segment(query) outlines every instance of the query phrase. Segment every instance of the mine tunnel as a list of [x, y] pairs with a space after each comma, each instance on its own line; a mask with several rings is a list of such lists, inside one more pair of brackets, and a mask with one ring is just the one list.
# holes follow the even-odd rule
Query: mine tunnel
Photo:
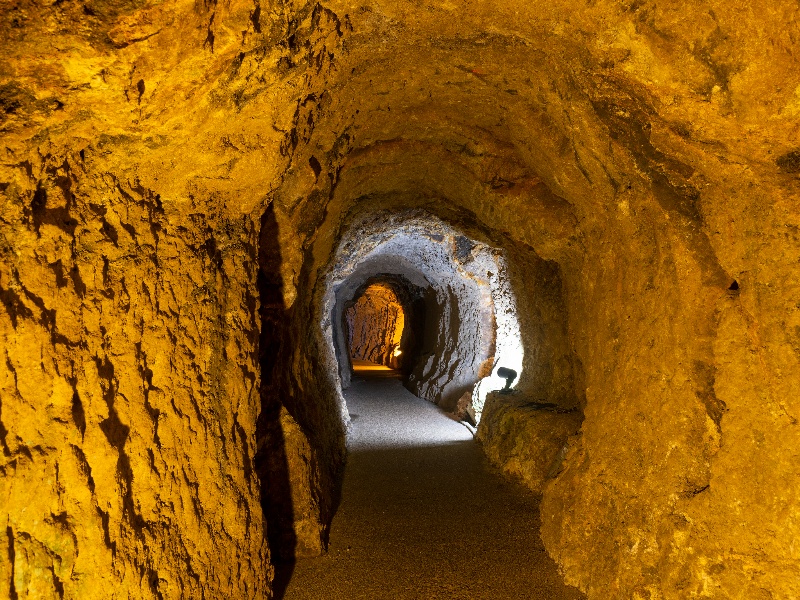
[[800, 597], [800, 221], [800, 5], [794, 0], [684, 2], [630, 1], [466, 2], [388, 0], [64, 1], [13, 0], [0, 9], [0, 546], [0, 599], [420, 598], [771, 599]]
[[[409, 350], [410, 340], [415, 337], [411, 332], [411, 328], [406, 329], [406, 316], [409, 312], [408, 302], [402, 302], [394, 286], [380, 282], [375, 278], [349, 302], [343, 314], [343, 325], [346, 331], [345, 338], [350, 365], [356, 368], [354, 361], [365, 362], [397, 370], [413, 361], [414, 353]], [[424, 312], [419, 317], [424, 320]], [[422, 332], [418, 328], [417, 335]]]
[[[318, 338], [321, 361], [328, 366], [321, 380], [333, 390], [332, 412], [320, 415], [329, 422], [337, 416], [348, 440], [343, 496], [339, 505], [341, 472], [324, 472], [312, 465], [302, 478], [321, 477], [313, 483], [329, 495], [324, 515], [317, 499], [309, 498], [305, 507], [296, 501], [297, 470], [302, 463], [287, 456], [277, 459], [292, 443], [284, 436], [290, 419], [299, 422], [308, 417], [272, 381], [268, 374], [286, 372], [290, 366], [279, 366], [283, 354], [273, 341], [279, 331], [289, 316], [278, 306], [279, 319], [270, 317], [270, 303], [262, 299], [262, 428], [256, 435], [264, 451], [257, 456], [268, 532], [287, 531], [271, 539], [271, 553], [277, 560], [275, 590], [279, 597], [308, 598], [348, 581], [376, 578], [385, 587], [370, 594], [373, 598], [403, 595], [388, 582], [396, 580], [397, 566], [385, 567], [385, 546], [353, 535], [351, 531], [393, 526], [371, 520], [370, 509], [386, 486], [375, 483], [386, 470], [420, 483], [417, 488], [395, 480], [389, 488], [399, 492], [378, 503], [389, 511], [408, 494], [421, 512], [388, 521], [406, 524], [393, 534], [400, 539], [428, 515], [440, 515], [425, 529], [427, 537], [448, 537], [452, 554], [467, 562], [481, 559], [462, 547], [464, 510], [448, 502], [462, 503], [477, 494], [490, 506], [507, 504], [509, 498], [487, 487], [491, 478], [481, 472], [474, 436], [484, 417], [493, 428], [481, 427], [481, 447], [501, 465], [508, 424], [524, 429], [539, 420], [538, 439], [521, 459], [527, 484], [537, 491], [563, 458], [559, 455], [571, 435], [577, 435], [583, 414], [574, 391], [574, 358], [566, 342], [566, 320], [558, 266], [539, 257], [533, 249], [516, 246], [494, 231], [449, 223], [427, 209], [362, 211], [345, 225], [322, 276], [314, 313], [304, 315], [299, 325]], [[476, 594], [495, 594], [502, 576], [528, 589], [531, 579], [552, 581], [538, 595], [567, 598], [580, 597], [557, 589], [562, 583], [553, 565], [528, 564], [530, 577], [517, 578], [499, 557], [494, 560], [495, 582], [488, 577]], [[275, 263], [278, 224], [269, 209], [261, 221], [261, 282], [266, 282]], [[493, 549], [495, 516], [486, 515], [488, 523], [468, 536], [474, 546], [481, 530]], [[532, 554], [537, 541], [526, 538], [526, 544], [506, 551], [511, 555]], [[312, 515], [314, 529], [297, 528], [298, 508]], [[468, 485], [447, 480], [450, 473], [468, 472], [476, 478]], [[336, 549], [346, 544], [354, 549], [339, 569]], [[413, 552], [431, 562], [430, 545], [421, 540]], [[263, 410], [272, 398], [280, 397], [280, 405], [270, 417]], [[327, 547], [327, 559], [320, 564], [307, 561]], [[427, 570], [417, 561], [404, 561], [405, 569]], [[515, 377], [508, 387], [501, 374], [509, 368]], [[260, 292], [274, 298], [275, 288], [263, 285]], [[344, 597], [362, 590], [346, 587], [338, 592]], [[511, 587], [504, 592], [511, 595], [529, 592]], [[446, 593], [436, 587], [419, 593]], [[414, 472], [407, 465], [429, 465]], [[371, 497], [364, 507], [357, 502], [365, 496]], [[315, 571], [322, 564], [328, 574]]]
[[[329, 333], [338, 365], [341, 385], [348, 387], [352, 357], [400, 370], [406, 386], [416, 395], [432, 401], [452, 412], [460, 401], [460, 415], [475, 419], [475, 410], [480, 412], [487, 390], [475, 390], [479, 380], [491, 374], [497, 363], [522, 370], [523, 351], [515, 300], [502, 251], [489, 245], [472, 240], [425, 211], [378, 213], [357, 221], [341, 246], [343, 255], [337, 260], [327, 278], [330, 299], [323, 310], [332, 310]], [[473, 390], [481, 402], [473, 407]], [[368, 338], [380, 333], [384, 339]]]

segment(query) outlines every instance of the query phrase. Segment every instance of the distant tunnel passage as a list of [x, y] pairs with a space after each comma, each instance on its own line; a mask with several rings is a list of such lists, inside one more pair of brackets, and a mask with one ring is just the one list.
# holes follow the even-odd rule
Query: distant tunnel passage
[[[323, 331], [330, 336], [330, 356], [338, 365], [340, 389], [348, 389], [354, 361], [365, 360], [399, 370], [405, 386], [418, 397], [428, 399], [456, 416], [479, 422], [486, 394], [507, 384], [493, 372], [500, 367], [512, 368], [522, 375], [524, 357], [523, 342], [517, 315], [517, 305], [504, 249], [469, 236], [426, 212], [403, 211], [365, 216], [351, 224], [332, 259], [332, 267], [327, 276], [328, 297], [322, 311]], [[545, 355], [538, 351], [539, 361]]]
[[405, 325], [405, 311], [395, 291], [387, 284], [376, 283], [368, 286], [352, 306], [345, 311], [345, 318], [347, 329], [347, 339], [351, 360], [365, 360], [395, 369], [400, 367], [403, 351], [402, 342]]

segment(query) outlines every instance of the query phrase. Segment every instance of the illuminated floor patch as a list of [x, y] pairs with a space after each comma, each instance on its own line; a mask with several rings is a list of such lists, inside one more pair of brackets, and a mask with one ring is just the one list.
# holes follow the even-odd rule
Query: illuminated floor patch
[[399, 379], [401, 376], [400, 372], [385, 366], [367, 361], [361, 360], [352, 360], [353, 368], [353, 378], [365, 380], [386, 379]]
[[352, 424], [348, 438], [348, 449], [350, 453], [386, 448], [434, 447], [457, 442], [473, 442], [473, 435], [464, 425], [446, 415], [432, 403], [418, 398], [406, 390], [398, 380], [380, 380], [365, 379], [354, 381], [346, 396]]
[[352, 421], [348, 443], [349, 451], [341, 503], [332, 525], [328, 555], [296, 563], [284, 600], [437, 600], [441, 599], [478, 600], [576, 600], [584, 597], [578, 591], [563, 584], [554, 562], [548, 557], [538, 536], [538, 499], [490, 470], [477, 444], [465, 428], [441, 413], [435, 405], [412, 396], [396, 379], [357, 379], [345, 393]]
[[356, 374], [365, 372], [380, 371], [394, 371], [388, 367], [368, 361], [364, 360], [352, 359], [353, 370]]

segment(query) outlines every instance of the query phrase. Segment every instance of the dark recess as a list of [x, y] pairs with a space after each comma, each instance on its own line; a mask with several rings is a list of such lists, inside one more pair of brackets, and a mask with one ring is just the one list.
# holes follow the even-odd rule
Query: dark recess
[[11, 573], [9, 595], [10, 600], [18, 600], [18, 596], [15, 584], [15, 556], [14, 533], [12, 527], [7, 525], [6, 532], [8, 543], [8, 557]]
[[77, 390], [75, 390], [73, 394], [72, 403], [72, 412], [73, 422], [81, 433], [82, 439], [85, 434], [86, 426], [85, 412]]
[[254, 10], [250, 14], [250, 19], [253, 25], [254, 31], [256, 33], [261, 33], [261, 29], [260, 20], [261, 10], [260, 3], [256, 0]]
[[776, 161], [777, 165], [783, 172], [793, 174], [800, 173], [800, 150], [794, 150], [779, 157]]
[[283, 597], [293, 572], [297, 540], [294, 528], [294, 517], [287, 455], [280, 417], [282, 408], [279, 361], [283, 354], [289, 352], [289, 317], [283, 303], [283, 289], [280, 267], [282, 259], [278, 238], [278, 225], [273, 208], [271, 204], [262, 216], [258, 252], [259, 269], [257, 283], [260, 300], [261, 327], [259, 345], [259, 359], [261, 371], [261, 408], [256, 427], [257, 449], [253, 464], [260, 480], [261, 502], [265, 520], [267, 540], [275, 570], [273, 585], [274, 598], [279, 599]]
[[472, 252], [473, 244], [471, 240], [464, 236], [458, 236], [455, 240], [455, 256], [458, 261], [462, 263], [468, 262]]
[[315, 175], [315, 177], [319, 177], [322, 169], [320, 164], [318, 160], [314, 155], [309, 158], [309, 164], [313, 171]]

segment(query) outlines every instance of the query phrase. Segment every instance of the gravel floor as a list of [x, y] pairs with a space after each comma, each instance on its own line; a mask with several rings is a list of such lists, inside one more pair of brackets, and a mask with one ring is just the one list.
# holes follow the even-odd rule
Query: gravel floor
[[538, 500], [518, 485], [506, 481], [490, 468], [467, 428], [443, 415], [435, 406], [410, 394], [399, 382], [376, 373], [357, 376], [346, 396], [353, 423], [348, 440], [349, 453], [341, 504], [332, 525], [329, 552], [323, 557], [297, 562], [284, 596], [286, 600], [371, 599], [532, 599], [555, 600], [584, 598], [576, 589], [564, 585], [552, 560], [547, 556], [538, 535]]

